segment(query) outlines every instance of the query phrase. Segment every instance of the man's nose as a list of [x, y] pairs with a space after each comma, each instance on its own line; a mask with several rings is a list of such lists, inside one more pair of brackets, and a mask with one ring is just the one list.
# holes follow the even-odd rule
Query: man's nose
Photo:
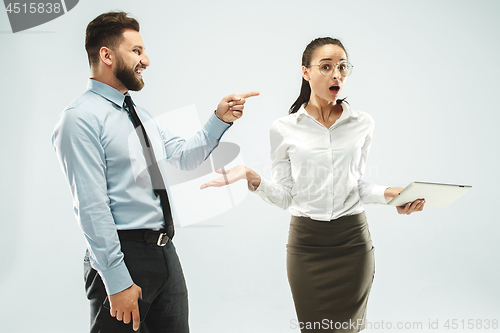
[[150, 65], [150, 61], [148, 55], [147, 57], [146, 53], [143, 53], [142, 55], [142, 59], [140, 60], [141, 64], [145, 65], [143, 66], [148, 66]]

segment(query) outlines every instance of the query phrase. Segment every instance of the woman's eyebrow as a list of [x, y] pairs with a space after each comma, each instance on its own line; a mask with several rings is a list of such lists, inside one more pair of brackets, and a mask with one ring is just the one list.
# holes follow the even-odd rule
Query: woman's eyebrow
[[[330, 58], [324, 58], [320, 60], [320, 62], [323, 61], [328, 60], [332, 61], [332, 59]], [[340, 61], [345, 61], [348, 59], [342, 58], [341, 57]]]

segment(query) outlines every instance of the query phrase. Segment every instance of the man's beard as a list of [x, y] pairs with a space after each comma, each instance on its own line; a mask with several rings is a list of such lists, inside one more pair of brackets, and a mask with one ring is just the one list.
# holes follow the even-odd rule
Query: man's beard
[[140, 65], [133, 69], [127, 68], [121, 56], [117, 56], [117, 66], [114, 73], [115, 77], [129, 90], [134, 91], [140, 91], [144, 86], [144, 81], [135, 74], [135, 69]]

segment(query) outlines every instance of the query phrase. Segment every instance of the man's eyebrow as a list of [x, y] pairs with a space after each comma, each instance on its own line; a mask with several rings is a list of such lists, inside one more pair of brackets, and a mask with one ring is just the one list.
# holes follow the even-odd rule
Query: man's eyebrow
[[146, 48], [140, 45], [136, 45], [132, 47], [134, 48], [133, 49], [139, 48], [139, 49], [143, 50]]

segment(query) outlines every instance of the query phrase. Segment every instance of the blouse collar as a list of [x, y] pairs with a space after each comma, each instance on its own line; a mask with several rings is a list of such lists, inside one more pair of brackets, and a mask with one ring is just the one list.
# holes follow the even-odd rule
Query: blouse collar
[[[346, 102], [342, 101], [341, 105], [343, 110], [341, 117], [338, 119], [346, 119], [350, 117], [355, 118], [359, 117], [359, 112], [355, 110], [350, 108], [348, 104]], [[313, 116], [309, 115], [305, 109], [304, 103], [296, 113], [296, 118], [298, 122], [303, 116], [307, 116], [311, 117]]]

